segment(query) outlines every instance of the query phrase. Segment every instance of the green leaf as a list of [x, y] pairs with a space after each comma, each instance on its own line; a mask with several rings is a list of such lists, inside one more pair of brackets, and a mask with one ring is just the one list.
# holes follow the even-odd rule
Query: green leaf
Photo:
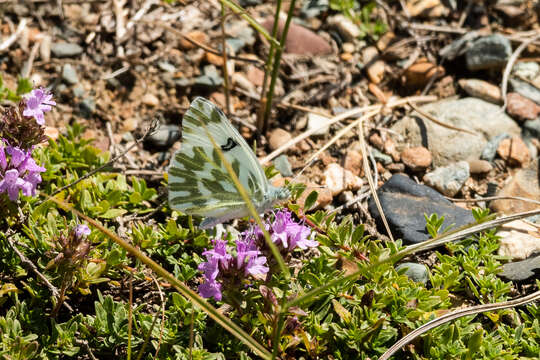
[[111, 219], [122, 216], [123, 215], [128, 211], [124, 209], [109, 209], [103, 214], [99, 216], [99, 217], [107, 219]]
[[315, 204], [317, 200], [318, 196], [318, 192], [314, 190], [314, 191], [311, 192], [307, 197], [304, 204], [304, 211], [309, 211]]

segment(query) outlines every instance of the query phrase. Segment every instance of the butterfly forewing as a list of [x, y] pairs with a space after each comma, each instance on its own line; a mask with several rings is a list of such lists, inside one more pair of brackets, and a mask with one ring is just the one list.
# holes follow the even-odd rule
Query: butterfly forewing
[[173, 208], [192, 214], [196, 214], [208, 217], [222, 217], [228, 213], [242, 216], [245, 203], [239, 194], [216, 149], [209, 138], [211, 136], [234, 171], [251, 198], [257, 203], [262, 202], [269, 185], [264, 173], [253, 153], [245, 141], [229, 122], [219, 108], [203, 98], [197, 97], [183, 117], [182, 145], [180, 150], [175, 153], [169, 168], [169, 202]]

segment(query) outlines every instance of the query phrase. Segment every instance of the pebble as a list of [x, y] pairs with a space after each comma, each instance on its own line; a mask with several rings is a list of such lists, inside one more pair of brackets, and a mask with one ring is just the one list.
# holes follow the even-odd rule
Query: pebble
[[540, 90], [526, 82], [515, 78], [510, 78], [509, 81], [510, 85], [514, 92], [516, 92], [540, 105]]
[[374, 148], [373, 148], [371, 152], [372, 155], [374, 159], [378, 162], [382, 163], [382, 165], [388, 165], [392, 163], [393, 161], [392, 157], [383, 153], [380, 151]]
[[355, 24], [348, 18], [341, 14], [339, 14], [328, 18], [326, 22], [331, 26], [337, 29], [341, 36], [347, 41], [353, 41], [362, 35], [361, 31], [356, 24]]
[[536, 62], [517, 62], [512, 69], [512, 74], [518, 78], [525, 79], [531, 81], [537, 77], [540, 72], [540, 65]]
[[[303, 55], [324, 55], [331, 54], [333, 51], [331, 45], [323, 38], [312, 31], [291, 21], [289, 28], [285, 44], [285, 52], [287, 53]], [[271, 18], [262, 23], [262, 25], [268, 32], [272, 31], [274, 20]], [[285, 21], [280, 18], [278, 25], [278, 38], [280, 38], [284, 27]]]
[[[209, 39], [208, 40], [208, 35], [204, 32], [196, 30], [188, 33], [187, 35], [194, 40], [202, 44], [207, 44]], [[185, 50], [190, 50], [196, 48], [196, 46], [192, 43], [187, 40], [183, 37], [181, 37], [179, 43], [181, 48]]]
[[407, 262], [397, 265], [395, 269], [397, 271], [402, 269], [406, 269], [404, 273], [409, 279], [415, 282], [425, 284], [429, 281], [429, 271], [425, 265], [421, 264]]
[[52, 37], [49, 35], [44, 35], [42, 40], [40, 44], [39, 53], [40, 51], [40, 57], [44, 62], [48, 62], [50, 60], [52, 41]]
[[127, 133], [129, 133], [134, 130], [137, 129], [138, 125], [138, 120], [136, 117], [132, 116], [130, 116], [122, 122], [122, 130]]
[[461, 79], [457, 82], [463, 90], [469, 95], [473, 97], [478, 98], [496, 104], [501, 104], [503, 101], [501, 92], [499, 87], [487, 82], [487, 81], [476, 79]]
[[382, 80], [384, 78], [385, 66], [384, 62], [380, 59], [377, 59], [378, 55], [378, 49], [374, 46], [368, 46], [362, 50], [362, 62], [366, 68], [366, 72], [371, 82], [375, 84], [379, 84]]
[[411, 146], [423, 146], [426, 142], [433, 158], [433, 166], [443, 166], [463, 160], [479, 159], [488, 140], [503, 132], [518, 136], [522, 131], [515, 121], [502, 111], [500, 107], [480, 99], [470, 97], [462, 99], [448, 99], [421, 106], [421, 110], [430, 114], [443, 123], [475, 132], [475, 135], [446, 128], [425, 119], [413, 112], [410, 116], [406, 116], [394, 124], [390, 129], [398, 134], [391, 136]]
[[46, 126], [44, 130], [44, 135], [48, 137], [48, 138], [56, 141], [57, 140], [59, 136], [59, 132], [57, 128], [48, 126]]
[[405, 149], [401, 154], [401, 160], [405, 165], [406, 167], [415, 172], [419, 171], [423, 171], [431, 165], [432, 161], [432, 156], [430, 151], [426, 147], [419, 146]]
[[523, 96], [518, 93], [512, 92], [507, 95], [507, 111], [510, 116], [517, 120], [527, 120], [536, 119], [540, 111], [540, 106], [531, 100]]
[[[540, 186], [538, 178], [538, 166], [533, 161], [528, 168], [518, 170], [508, 181], [497, 194], [497, 196], [513, 196], [522, 197], [538, 201], [540, 201]], [[538, 209], [538, 204], [518, 200], [506, 199], [499, 199], [491, 202], [489, 205], [493, 211], [505, 214], [513, 214]]]
[[292, 170], [292, 167], [286, 155], [281, 155], [279, 156], [273, 160], [273, 163], [275, 167], [280, 173], [283, 177], [292, 177], [294, 174]]
[[408, 85], [413, 86], [421, 86], [426, 85], [435, 75], [437, 79], [445, 75], [445, 70], [442, 66], [438, 66], [427, 61], [428, 60], [424, 58], [420, 59], [409, 67], [405, 72], [405, 77]]
[[511, 138], [506, 138], [501, 141], [497, 149], [497, 153], [500, 157], [508, 162], [508, 164], [515, 166], [523, 166], [527, 164], [530, 159], [530, 155], [529, 150], [527, 146], [519, 136], [515, 136]]
[[304, 205], [307, 198], [312, 191], [317, 191], [318, 197], [314, 205], [310, 210], [314, 210], [321, 209], [332, 203], [333, 197], [331, 190], [326, 187], [322, 187], [316, 184], [309, 184], [308, 182], [306, 189], [302, 194], [297, 200], [298, 205], [302, 208], [304, 208]]
[[353, 43], [347, 42], [342, 44], [342, 48], [343, 52], [348, 53], [353, 53], [355, 51], [355, 47]]
[[490, 161], [490, 162], [494, 160], [496, 155], [498, 146], [499, 146], [500, 142], [506, 138], [512, 137], [508, 134], [506, 133], [502, 133], [498, 135], [489, 140], [489, 141], [485, 146], [483, 150], [481, 155], [481, 159], [485, 160]]
[[325, 182], [326, 185], [331, 192], [333, 196], [335, 196], [346, 190], [350, 190], [354, 191], [359, 189], [362, 186], [363, 182], [358, 176], [356, 176], [350, 171], [343, 168], [337, 164], [333, 163], [329, 164], [324, 172]]
[[292, 139], [292, 135], [287, 131], [283, 129], [279, 128], [276, 128], [270, 133], [268, 143], [269, 141], [269, 146], [272, 151], [276, 150], [277, 149]]
[[249, 65], [247, 69], [246, 76], [249, 81], [254, 85], [257, 86], [261, 86], [263, 85], [264, 77], [265, 72], [256, 67], [252, 65]]
[[74, 85], [78, 83], [79, 81], [76, 70], [75, 70], [71, 64], [64, 64], [62, 72], [62, 79], [67, 83], [70, 85]]
[[387, 166], [386, 169], [392, 173], [403, 173], [405, 170], [405, 166], [404, 164], [400, 162], [395, 162], [397, 163], [393, 163]]
[[523, 125], [524, 135], [530, 135], [530, 137], [538, 139], [540, 138], [540, 118], [538, 118], [538, 119], [526, 121]]
[[472, 174], [485, 174], [491, 171], [493, 168], [489, 161], [478, 159], [468, 160], [470, 172]]
[[141, 100], [143, 104], [144, 104], [151, 107], [155, 107], [159, 105], [159, 99], [154, 95], [150, 93], [146, 93], [142, 98]]
[[81, 115], [86, 118], [90, 118], [91, 116], [95, 110], [96, 104], [93, 98], [84, 98], [79, 104], [79, 110]]
[[399, 151], [397, 149], [396, 145], [392, 139], [389, 138], [385, 140], [383, 148], [385, 153], [388, 154], [392, 157], [393, 161], [398, 162], [401, 160], [401, 156]]
[[348, 150], [345, 156], [344, 163], [344, 168], [347, 170], [351, 171], [354, 175], [358, 176], [362, 173], [363, 161], [362, 157], [361, 152], [354, 150]]
[[[417, 183], [408, 177], [400, 174], [394, 174], [386, 183], [376, 191], [384, 213], [395, 238], [401, 238], [407, 244], [422, 242], [430, 238], [425, 228], [426, 224], [424, 214], [444, 214], [446, 226], [453, 223], [456, 228], [475, 221], [469, 210], [461, 209], [432, 188]], [[367, 204], [371, 215], [375, 218], [379, 231], [386, 233], [381, 217], [372, 196]]]
[[208, 65], [203, 68], [203, 75], [199, 76], [195, 78], [194, 84], [211, 88], [221, 86], [223, 82], [223, 78], [219, 74], [215, 66], [213, 65]]
[[59, 58], [70, 57], [74, 57], [79, 55], [83, 53], [83, 48], [77, 44], [64, 42], [59, 42], [61, 43], [53, 43], [51, 46], [51, 50], [54, 56]]
[[152, 133], [144, 139], [144, 143], [153, 149], [166, 149], [173, 145], [180, 137], [180, 130], [178, 125], [172, 124], [167, 124], [165, 125], [161, 125], [156, 131]]
[[423, 180], [427, 186], [433, 187], [444, 195], [450, 197], [456, 195], [470, 176], [469, 164], [465, 161], [461, 161], [444, 167], [439, 168], [427, 174], [423, 177]]
[[522, 220], [516, 220], [502, 225], [496, 235], [500, 237], [498, 254], [502, 256], [507, 256], [513, 259], [526, 259], [534, 253], [540, 252], [540, 230], [526, 222]]
[[502, 272], [497, 275], [505, 280], [518, 282], [522, 282], [526, 281], [530, 279], [536, 279], [540, 270], [540, 255], [525, 260], [514, 262], [507, 263], [502, 266]]
[[243, 74], [239, 72], [237, 72], [232, 75], [232, 80], [233, 84], [237, 85], [241, 88], [252, 94], [256, 94], [256, 89], [253, 83]]
[[488, 69], [497, 69], [503, 67], [512, 53], [512, 49], [510, 41], [505, 37], [499, 34], [490, 35], [481, 37], [471, 43], [470, 47], [465, 54], [467, 68], [472, 71]]
[[376, 132], [374, 132], [369, 136], [369, 140], [370, 144], [374, 146], [375, 148], [379, 150], [383, 150], [384, 148], [384, 142], [380, 135]]
[[77, 98], [82, 98], [85, 94], [85, 92], [84, 87], [79, 84], [73, 87], [73, 95]]
[[307, 131], [310, 131], [314, 129], [319, 129], [313, 133], [312, 136], [322, 136], [326, 135], [329, 131], [329, 126], [324, 126], [329, 120], [329, 118], [313, 113], [308, 113], [307, 118]]

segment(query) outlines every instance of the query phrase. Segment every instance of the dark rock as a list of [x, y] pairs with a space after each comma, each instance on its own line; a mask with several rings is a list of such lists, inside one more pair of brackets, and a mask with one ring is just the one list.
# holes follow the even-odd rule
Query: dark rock
[[402, 269], [406, 269], [404, 274], [410, 279], [415, 282], [425, 284], [429, 281], [429, 272], [426, 266], [421, 264], [406, 262], [408, 263], [403, 263], [396, 266], [396, 272]]
[[497, 275], [505, 280], [512, 281], [521, 282], [540, 277], [540, 256], [536, 256], [525, 260], [514, 262], [507, 263], [503, 265], [503, 271]]
[[79, 104], [79, 109], [81, 116], [85, 117], [86, 118], [90, 118], [94, 111], [95, 111], [96, 105], [94, 99], [90, 98], [84, 98]]
[[500, 68], [505, 65], [512, 52], [512, 48], [509, 40], [505, 37], [499, 34], [494, 34], [488, 36], [482, 37], [474, 41], [466, 53], [466, 58], [467, 68], [472, 71], [496, 68]]
[[[394, 174], [377, 192], [381, 205], [394, 237], [403, 239], [405, 243], [419, 243], [431, 238], [425, 227], [426, 223], [424, 214], [429, 215], [435, 213], [445, 218], [445, 225], [453, 224], [457, 227], [474, 222], [471, 212], [456, 206], [435, 190], [423, 185], [418, 184], [406, 176]], [[370, 212], [375, 219], [381, 232], [385, 233], [384, 226], [374, 200], [370, 198], [368, 205]]]
[[523, 129], [524, 135], [530, 135], [530, 137], [535, 138], [540, 138], [540, 118], [538, 118], [538, 119], [526, 121], [523, 125]]
[[74, 57], [79, 55], [83, 53], [83, 48], [77, 44], [70, 43], [64, 42], [60, 42], [62, 43], [53, 43], [51, 47], [51, 50], [55, 57], [61, 58], [66, 57]]
[[286, 155], [280, 155], [280, 156], [276, 158], [273, 162], [273, 163], [275, 167], [280, 173], [283, 177], [290, 177], [294, 175], [293, 170], [292, 172], [292, 167]]
[[169, 124], [160, 126], [158, 130], [148, 136], [144, 141], [145, 145], [149, 148], [154, 149], [166, 149], [170, 147], [175, 142], [180, 138], [180, 130], [178, 125]]

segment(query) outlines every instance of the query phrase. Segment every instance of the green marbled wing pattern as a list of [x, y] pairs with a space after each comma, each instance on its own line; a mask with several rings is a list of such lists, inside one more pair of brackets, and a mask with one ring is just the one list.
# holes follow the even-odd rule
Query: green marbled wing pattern
[[169, 200], [171, 207], [189, 214], [201, 215], [205, 217], [220, 218], [226, 219], [244, 216], [248, 214], [244, 201], [238, 193], [233, 181], [222, 162], [217, 151], [208, 137], [206, 129], [221, 148], [224, 156], [231, 165], [234, 171], [256, 206], [262, 203], [269, 186], [268, 182], [262, 169], [255, 156], [245, 141], [229, 122], [219, 108], [203, 98], [197, 97], [183, 117], [182, 148], [174, 154], [169, 170]]

